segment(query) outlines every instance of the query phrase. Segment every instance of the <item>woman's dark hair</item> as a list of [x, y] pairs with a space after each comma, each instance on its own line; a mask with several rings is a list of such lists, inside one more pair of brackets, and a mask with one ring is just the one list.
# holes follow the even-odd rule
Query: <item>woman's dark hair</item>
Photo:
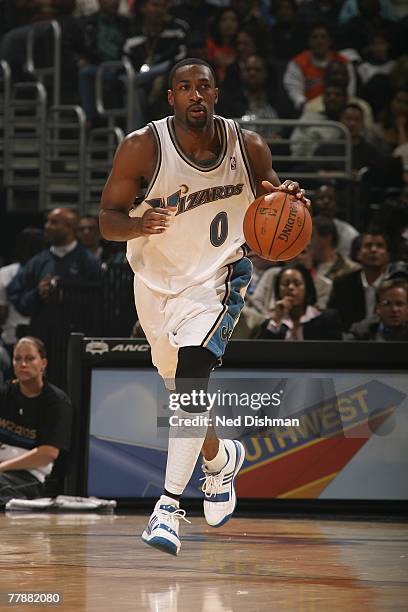
[[255, 48], [255, 55], [260, 55], [266, 59], [267, 57], [268, 42], [262, 31], [257, 30], [255, 27], [249, 24], [246, 24], [239, 28], [237, 34], [237, 38], [240, 33], [244, 33], [248, 35], [252, 40], [254, 44]]
[[42, 359], [46, 359], [47, 355], [46, 354], [46, 350], [45, 345], [42, 340], [34, 336], [24, 336], [18, 340], [15, 346], [15, 349], [19, 343], [26, 341], [27, 342], [31, 342], [36, 348]]
[[302, 275], [305, 286], [305, 294], [304, 303], [305, 307], [316, 303], [317, 299], [316, 289], [311, 275], [309, 271], [306, 267], [299, 263], [292, 264], [287, 264], [280, 270], [275, 279], [274, 290], [275, 299], [278, 300], [280, 299], [280, 293], [279, 293], [281, 278], [283, 273], [289, 270], [296, 270]]
[[[219, 28], [220, 22], [223, 16], [227, 12], [233, 12], [236, 16], [238, 25], [237, 30], [237, 34], [240, 29], [241, 21], [240, 17], [237, 11], [231, 6], [222, 7], [214, 18], [210, 20], [209, 25], [209, 33], [211, 37], [217, 45], [221, 45], [222, 41]], [[236, 34], [233, 39], [232, 43], [235, 47]]]

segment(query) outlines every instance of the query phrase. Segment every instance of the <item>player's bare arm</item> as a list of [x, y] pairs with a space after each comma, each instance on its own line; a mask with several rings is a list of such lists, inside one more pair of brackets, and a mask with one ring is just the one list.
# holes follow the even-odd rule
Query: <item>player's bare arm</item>
[[119, 146], [114, 159], [112, 170], [104, 188], [101, 200], [99, 218], [101, 234], [105, 239], [115, 241], [125, 241], [142, 236], [162, 233], [168, 227], [171, 211], [166, 209], [148, 209], [141, 218], [129, 218], [129, 212], [140, 193], [140, 186], [141, 178], [145, 177], [148, 181], [153, 173], [154, 157], [154, 137], [150, 128], [146, 127], [129, 135]]
[[269, 147], [260, 135], [251, 131], [243, 130], [245, 142], [256, 182], [256, 194], [257, 196], [278, 191], [284, 191], [295, 196], [301, 201], [310, 209], [310, 201], [305, 196], [305, 192], [296, 181], [288, 180], [281, 183], [277, 174], [272, 167], [272, 156]]

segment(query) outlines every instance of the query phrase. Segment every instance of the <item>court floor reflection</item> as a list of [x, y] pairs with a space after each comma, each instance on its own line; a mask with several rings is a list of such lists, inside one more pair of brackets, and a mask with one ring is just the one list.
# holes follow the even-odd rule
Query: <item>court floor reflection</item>
[[64, 603], [59, 606], [59, 610], [70, 611], [198, 612], [240, 612], [348, 610], [405, 610], [408, 599], [408, 529], [405, 523], [366, 521], [340, 521], [315, 519], [233, 519], [219, 530], [210, 529], [201, 517], [193, 517], [191, 525], [182, 526], [183, 543], [179, 558], [168, 556], [146, 546], [139, 538], [147, 517], [80, 514], [12, 514], [0, 514], [0, 591], [54, 591], [63, 593]]

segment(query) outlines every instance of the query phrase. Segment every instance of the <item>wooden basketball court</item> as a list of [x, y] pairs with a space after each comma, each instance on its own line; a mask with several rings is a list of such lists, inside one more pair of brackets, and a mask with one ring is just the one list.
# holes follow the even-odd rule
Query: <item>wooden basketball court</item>
[[[93, 611], [174, 612], [206, 612], [333, 611], [389, 610], [405, 612], [408, 607], [408, 529], [405, 523], [392, 522], [307, 519], [256, 519], [236, 518], [220, 529], [210, 529], [202, 518], [193, 516], [191, 525], [181, 522], [182, 548], [177, 558], [158, 552], [144, 544], [139, 537], [148, 516], [81, 514], [32, 514], [15, 512], [0, 515], [0, 572], [1, 610], [60, 609], [69, 612]], [[6, 594], [13, 592], [58, 592], [64, 596], [61, 605], [8, 604]]]

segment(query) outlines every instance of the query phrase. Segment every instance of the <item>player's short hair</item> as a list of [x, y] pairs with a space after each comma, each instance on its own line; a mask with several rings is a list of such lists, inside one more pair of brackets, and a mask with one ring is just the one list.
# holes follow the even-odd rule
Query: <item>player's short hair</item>
[[214, 70], [210, 64], [204, 60], [199, 58], [186, 58], [181, 60], [174, 65], [170, 72], [168, 80], [168, 88], [172, 89], [173, 82], [176, 71], [180, 68], [184, 66], [193, 65], [203, 65], [209, 69], [213, 79], [215, 86], [216, 84], [216, 76]]

